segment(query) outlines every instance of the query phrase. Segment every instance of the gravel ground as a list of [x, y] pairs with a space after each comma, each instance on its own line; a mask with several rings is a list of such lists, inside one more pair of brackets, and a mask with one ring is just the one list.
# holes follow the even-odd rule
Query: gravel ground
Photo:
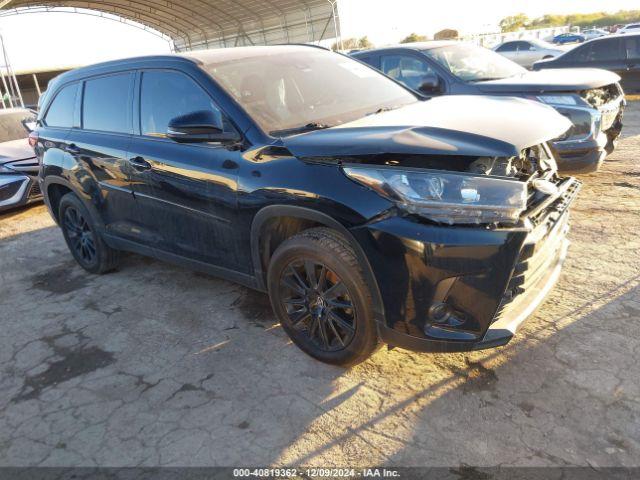
[[584, 187], [573, 211], [570, 255], [557, 287], [508, 347], [469, 354], [423, 354], [383, 349], [363, 365], [347, 370], [323, 365], [302, 354], [275, 323], [266, 297], [233, 284], [133, 255], [127, 257], [119, 271], [100, 277], [89, 275], [77, 267], [43, 205], [0, 216], [0, 466], [41, 465], [69, 466], [172, 465], [251, 465], [392, 466], [525, 465], [640, 466], [640, 339], [638, 327], [640, 312], [640, 169], [637, 156], [640, 149], [640, 103], [629, 105], [624, 140], [600, 173], [583, 177]]

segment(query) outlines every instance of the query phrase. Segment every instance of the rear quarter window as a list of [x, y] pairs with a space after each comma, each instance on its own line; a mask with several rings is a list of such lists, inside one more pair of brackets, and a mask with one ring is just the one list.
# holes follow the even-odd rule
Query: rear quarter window
[[79, 84], [75, 83], [63, 87], [56, 95], [51, 103], [43, 120], [44, 125], [51, 127], [68, 128], [72, 128], [74, 121], [74, 114], [77, 94], [79, 89]]

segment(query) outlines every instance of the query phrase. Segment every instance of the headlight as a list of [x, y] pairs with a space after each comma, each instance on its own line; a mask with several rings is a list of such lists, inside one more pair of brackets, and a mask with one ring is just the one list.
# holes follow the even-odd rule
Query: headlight
[[344, 171], [350, 178], [369, 187], [380, 194], [394, 201], [400, 207], [407, 211], [435, 221], [451, 224], [473, 224], [499, 222], [516, 223], [520, 215], [526, 208], [527, 187], [524, 182], [503, 178], [450, 172], [430, 171], [428, 172], [389, 168], [345, 167]]
[[536, 97], [539, 101], [551, 105], [562, 105], [573, 106], [578, 105], [578, 98], [574, 95], [541, 95]]
[[565, 94], [553, 95], [540, 95], [535, 98], [539, 101], [554, 107], [560, 113], [566, 117], [573, 123], [573, 127], [557, 140], [563, 141], [574, 140], [582, 140], [591, 136], [595, 136], [599, 133], [601, 117], [600, 113], [594, 109], [579, 96], [574, 94]]
[[559, 140], [582, 140], [591, 136], [595, 136], [599, 134], [601, 123], [601, 114], [596, 110], [582, 108], [556, 107], [557, 111], [569, 119], [573, 125]]

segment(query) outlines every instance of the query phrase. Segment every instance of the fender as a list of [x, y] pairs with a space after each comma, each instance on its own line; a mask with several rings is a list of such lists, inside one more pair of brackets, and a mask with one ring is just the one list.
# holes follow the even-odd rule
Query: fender
[[48, 209], [50, 214], [56, 223], [59, 223], [52, 209], [49, 197], [49, 187], [54, 184], [60, 185], [65, 187], [72, 191], [89, 211], [92, 216], [92, 218], [97, 225], [100, 231], [104, 231], [105, 227], [101, 217], [91, 201], [91, 197], [85, 192], [78, 190], [74, 184], [64, 177], [58, 176], [46, 176], [41, 182], [41, 189]]
[[384, 308], [377, 282], [367, 258], [359, 243], [347, 228], [336, 220], [328, 215], [315, 210], [303, 207], [287, 205], [271, 205], [263, 208], [255, 215], [251, 227], [251, 254], [254, 267], [254, 273], [259, 290], [266, 291], [266, 272], [263, 271], [260, 256], [260, 238], [263, 226], [272, 218], [285, 216], [313, 221], [336, 230], [345, 237], [355, 252], [357, 258], [363, 270], [367, 283], [372, 286], [373, 311], [375, 320], [379, 324], [384, 324]]

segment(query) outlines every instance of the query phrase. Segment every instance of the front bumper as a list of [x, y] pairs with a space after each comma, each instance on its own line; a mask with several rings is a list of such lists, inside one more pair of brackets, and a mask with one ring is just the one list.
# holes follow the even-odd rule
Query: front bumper
[[36, 177], [15, 173], [17, 174], [0, 174], [0, 211], [3, 211], [23, 206], [42, 200], [42, 195], [39, 184]]
[[558, 278], [567, 250], [566, 234], [568, 230], [569, 208], [579, 189], [579, 182], [573, 179], [565, 179], [558, 194], [531, 208], [522, 219], [527, 228], [495, 229], [430, 225], [408, 217], [391, 217], [353, 230], [368, 257], [379, 287], [385, 312], [385, 322], [379, 326], [381, 338], [390, 345], [425, 352], [461, 352], [495, 347], [509, 342], [519, 327], [542, 302]]
[[606, 147], [608, 142], [606, 134], [602, 133], [596, 138], [590, 138], [585, 140], [575, 141], [567, 141], [551, 142], [550, 147], [558, 166], [558, 171], [564, 174], [583, 174], [595, 172], [600, 168], [607, 155]]
[[625, 105], [624, 96], [620, 97], [606, 104], [600, 106], [598, 110], [601, 116], [601, 129], [598, 134], [593, 134], [586, 138], [575, 140], [567, 140], [550, 142], [550, 146], [556, 160], [559, 171], [563, 174], [583, 174], [595, 172], [599, 169], [608, 154], [613, 152], [617, 140], [621, 133]]

